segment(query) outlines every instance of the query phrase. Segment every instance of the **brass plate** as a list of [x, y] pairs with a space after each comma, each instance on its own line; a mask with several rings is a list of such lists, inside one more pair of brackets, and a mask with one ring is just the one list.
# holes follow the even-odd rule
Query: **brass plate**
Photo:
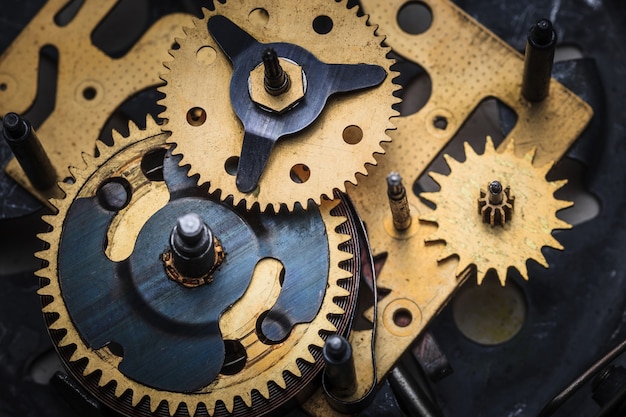
[[[431, 162], [444, 148], [478, 104], [485, 98], [496, 97], [510, 107], [518, 114], [518, 122], [503, 143], [504, 147], [514, 138], [516, 154], [521, 157], [536, 146], [535, 165], [542, 166], [561, 158], [587, 125], [593, 113], [589, 106], [554, 79], [551, 83], [550, 95], [544, 102], [531, 104], [520, 97], [524, 57], [448, 0], [423, 0], [432, 12], [433, 18], [430, 28], [421, 35], [409, 35], [399, 27], [395, 16], [406, 0], [362, 0], [362, 4], [372, 23], [380, 25], [379, 33], [387, 36], [386, 41], [395, 52], [422, 66], [431, 77], [432, 91], [429, 101], [420, 111], [410, 116], [393, 119], [398, 129], [389, 133], [393, 140], [386, 148], [387, 152], [366, 178], [359, 178], [358, 186], [348, 186], [348, 191], [367, 227], [373, 254], [386, 252], [388, 256], [378, 279], [378, 286], [391, 291], [379, 301], [376, 343], [377, 377], [381, 382], [400, 356], [445, 305], [462, 282], [470, 275], [471, 269], [466, 269], [457, 277], [458, 258], [454, 257], [438, 262], [443, 248], [443, 243], [425, 243], [437, 230], [436, 225], [419, 222], [418, 217], [427, 217], [432, 211], [411, 192], [407, 192], [414, 222], [408, 230], [401, 232], [393, 230], [387, 196], [386, 177], [391, 171], [397, 171], [406, 179], [409, 190], [413, 181], [422, 175]], [[319, 390], [303, 407], [314, 416], [340, 416], [326, 402]], [[395, 313], [406, 315], [407, 310], [412, 317], [411, 323], [404, 327], [397, 326], [393, 319]], [[352, 335], [356, 354], [368, 351], [357, 335]], [[436, 117], [445, 117], [448, 123], [444, 130], [433, 125]], [[356, 356], [355, 360], [370, 360]]]
[[[54, 110], [36, 131], [56, 170], [59, 182], [70, 175], [66, 168], [82, 163], [81, 152], [92, 155], [101, 130], [114, 110], [126, 100], [140, 91], [161, 84], [158, 74], [164, 71], [162, 63], [170, 58], [168, 52], [176, 36], [183, 36], [182, 25], [189, 21], [189, 14], [174, 14], [163, 17], [152, 26], [124, 57], [113, 59], [91, 43], [90, 35], [116, 4], [117, 0], [87, 0], [72, 21], [63, 27], [57, 25], [53, 19], [67, 4], [68, 0], [49, 0], [0, 58], [0, 84], [6, 84], [6, 89], [0, 91], [0, 115], [9, 112], [25, 113], [33, 104], [37, 94], [40, 49], [48, 44], [57, 48], [59, 58], [57, 87]], [[36, 197], [46, 204], [55, 191], [55, 187], [47, 193], [36, 190], [30, 183], [17, 161], [13, 158], [6, 167], [7, 173]]]

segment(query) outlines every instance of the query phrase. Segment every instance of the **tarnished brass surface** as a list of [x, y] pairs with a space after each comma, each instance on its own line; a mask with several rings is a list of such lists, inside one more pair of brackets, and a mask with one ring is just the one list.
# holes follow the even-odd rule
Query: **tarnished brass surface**
[[[184, 14], [173, 14], [162, 18], [151, 27], [125, 56], [113, 59], [91, 43], [91, 33], [116, 4], [117, 0], [86, 0], [73, 20], [63, 27], [57, 25], [53, 19], [67, 4], [68, 0], [49, 0], [0, 58], [0, 84], [6, 86], [0, 90], [0, 115], [10, 111], [23, 113], [29, 109], [36, 99], [40, 49], [47, 45], [54, 46], [58, 51], [59, 60], [57, 85], [54, 110], [36, 131], [55, 168], [60, 182], [69, 175], [67, 168], [78, 163], [82, 152], [92, 154], [101, 130], [115, 109], [134, 94], [162, 83], [158, 76], [163, 70], [162, 63], [170, 57], [167, 53], [176, 36], [182, 35], [182, 26], [190, 17]], [[7, 166], [6, 170], [9, 175], [47, 205], [51, 193], [43, 193], [32, 186], [14, 158]]]
[[[224, 339], [239, 340], [247, 350], [247, 361], [244, 369], [233, 375], [221, 375], [208, 386], [194, 393], [167, 392], [151, 388], [128, 378], [117, 369], [121, 359], [112, 354], [108, 347], [93, 350], [83, 342], [64, 304], [62, 290], [59, 284], [57, 267], [58, 251], [65, 217], [73, 201], [78, 198], [93, 197], [101, 181], [114, 176], [122, 176], [135, 185], [129, 206], [138, 205], [149, 213], [154, 213], [166, 204], [157, 192], [151, 193], [151, 182], [147, 181], [141, 170], [141, 158], [148, 150], [168, 147], [165, 142], [167, 136], [150, 117], [145, 131], [131, 124], [128, 139], [114, 132], [115, 144], [111, 147], [100, 144], [98, 157], [86, 157], [86, 167], [71, 170], [76, 183], [60, 185], [66, 194], [65, 198], [52, 200], [52, 205], [58, 210], [58, 214], [43, 217], [52, 227], [51, 231], [39, 236], [51, 246], [36, 255], [47, 262], [46, 267], [38, 271], [36, 275], [51, 281], [39, 290], [39, 295], [51, 297], [52, 301], [43, 308], [44, 313], [58, 314], [58, 319], [50, 325], [51, 329], [66, 330], [67, 334], [59, 341], [58, 346], [76, 345], [76, 350], [71, 357], [70, 369], [78, 373], [76, 361], [87, 358], [87, 364], [82, 374], [74, 374], [81, 381], [88, 375], [101, 371], [97, 386], [103, 387], [112, 381], [116, 382], [114, 394], [116, 398], [130, 393], [132, 405], [136, 405], [145, 397], [149, 398], [149, 406], [153, 413], [162, 401], [166, 401], [172, 416], [183, 402], [192, 416], [201, 402], [212, 415], [217, 401], [223, 401], [228, 410], [232, 410], [237, 396], [249, 407], [252, 401], [252, 390], [257, 390], [265, 399], [270, 397], [269, 381], [285, 388], [285, 374], [300, 376], [301, 372], [296, 361], [314, 362], [309, 349], [313, 346], [322, 347], [324, 342], [319, 332], [335, 332], [335, 327], [328, 320], [329, 315], [341, 315], [344, 311], [334, 302], [350, 293], [337, 283], [349, 277], [351, 273], [339, 267], [340, 263], [349, 260], [352, 255], [338, 248], [351, 237], [337, 232], [336, 228], [346, 221], [346, 217], [331, 215], [330, 211], [340, 202], [324, 200], [320, 208], [330, 251], [330, 268], [328, 272], [328, 283], [319, 313], [310, 323], [296, 325], [286, 340], [278, 344], [261, 343], [255, 330], [258, 318], [268, 307], [273, 305], [280, 292], [281, 263], [268, 258], [257, 264], [251, 283], [241, 299], [225, 312], [219, 322]], [[130, 217], [120, 221], [113, 221], [110, 227], [117, 229], [131, 223], [130, 233], [124, 230], [109, 231], [108, 235], [114, 239], [108, 242], [107, 254], [112, 253], [119, 257], [132, 252], [138, 232], [148, 216], [131, 209], [119, 211], [117, 217]], [[103, 392], [94, 392], [99, 399]]]
[[[533, 148], [537, 149], [535, 163], [542, 166], [551, 161], [558, 161], [586, 126], [592, 115], [592, 108], [553, 78], [548, 98], [539, 103], [528, 103], [521, 95], [523, 56], [476, 21], [449, 0], [426, 0], [422, 2], [432, 11], [432, 23], [424, 33], [413, 35], [403, 32], [397, 21], [397, 15], [406, 0], [362, 0], [363, 7], [373, 23], [379, 24], [381, 34], [386, 35], [386, 41], [396, 53], [422, 66], [431, 78], [432, 92], [427, 104], [418, 113], [396, 120], [397, 130], [390, 133], [392, 139], [412, 144], [413, 173], [421, 174], [459, 129], [467, 118], [484, 98], [496, 97], [517, 113], [518, 122], [504, 141], [515, 139], [517, 154], [521, 156]], [[445, 129], [436, 128], [434, 120], [444, 117], [448, 123]]]
[[[448, 176], [432, 172], [431, 176], [441, 187], [441, 191], [420, 194], [426, 199], [436, 204], [436, 210], [420, 217], [424, 221], [435, 222], [439, 228], [426, 241], [444, 240], [446, 244], [439, 260], [455, 255], [460, 258], [459, 268], [463, 268], [469, 264], [476, 265], [479, 284], [489, 269], [494, 269], [504, 286], [508, 267], [516, 268], [524, 279], [529, 279], [525, 261], [532, 259], [547, 268], [548, 264], [541, 251], [543, 247], [564, 249], [552, 235], [553, 230], [572, 228], [569, 224], [556, 217], [556, 211], [572, 206], [572, 202], [554, 199], [554, 193], [565, 184], [567, 180], [550, 182], [544, 178], [552, 166], [551, 162], [539, 168], [533, 165], [534, 151], [529, 151], [522, 159], [516, 156], [512, 140], [501, 153], [496, 153], [492, 140], [488, 137], [483, 155], [477, 155], [469, 145], [465, 143], [466, 161], [459, 162], [446, 155], [446, 160], [452, 171]], [[482, 186], [495, 177], [515, 189], [515, 211], [511, 219], [501, 227], [483, 223], [482, 215], [476, 211], [476, 200]]]
[[[522, 156], [536, 147], [534, 164], [541, 167], [560, 158], [583, 130], [593, 114], [590, 107], [553, 79], [549, 96], [544, 102], [531, 104], [521, 97], [523, 59], [521, 55], [448, 0], [425, 0], [433, 15], [432, 25], [421, 35], [411, 35], [404, 32], [397, 23], [397, 14], [405, 0], [362, 0], [362, 4], [372, 23], [381, 25], [379, 31], [395, 52], [422, 66], [431, 78], [432, 92], [428, 103], [415, 114], [393, 120], [398, 129], [389, 133], [394, 142], [385, 146], [387, 152], [365, 178], [359, 178], [358, 187], [349, 186], [348, 191], [367, 227], [373, 254], [388, 253], [378, 280], [379, 287], [390, 290], [379, 303], [376, 348], [377, 369], [379, 381], [390, 371], [395, 362], [446, 303], [473, 269], [465, 266], [476, 262], [465, 255], [461, 265], [457, 256], [438, 261], [445, 247], [443, 242], [425, 242], [437, 233], [437, 225], [417, 220], [431, 217], [433, 212], [412, 193], [408, 195], [413, 221], [410, 228], [402, 232], [394, 228], [388, 206], [385, 177], [392, 171], [399, 172], [409, 184], [423, 174], [431, 162], [454, 136], [465, 120], [484, 98], [496, 97], [513, 109], [518, 115], [518, 122], [505, 140], [505, 145], [514, 139], [516, 155]], [[316, 416], [330, 416], [339, 415], [328, 406], [320, 391], [304, 405], [308, 412]], [[470, 235], [463, 230], [466, 224], [456, 221], [457, 234], [451, 232], [450, 240], [454, 243], [470, 238], [469, 246], [481, 238]], [[406, 315], [407, 310], [413, 318], [409, 326], [399, 327], [394, 322], [394, 314]], [[535, 169], [542, 190], [555, 188], [543, 179], [545, 171]], [[476, 196], [471, 196], [470, 211], [476, 217]], [[435, 120], [445, 118], [445, 129], [435, 127]], [[551, 206], [550, 219], [561, 205], [557, 202]], [[548, 244], [559, 247], [546, 232]], [[361, 346], [357, 337], [354, 351], [361, 352]], [[482, 168], [467, 163], [467, 170]], [[539, 247], [531, 256], [541, 256]], [[518, 158], [519, 164], [524, 167], [524, 158]], [[509, 183], [518, 196], [517, 186]], [[517, 237], [515, 242], [524, 242], [523, 237]], [[551, 223], [550, 230], [561, 223]], [[550, 193], [548, 203], [554, 200]], [[447, 195], [451, 199], [459, 196]]]
[[[160, 89], [167, 96], [160, 102], [167, 108], [162, 116], [168, 120], [166, 128], [172, 132], [170, 142], [177, 144], [176, 151], [183, 155], [182, 164], [191, 164], [190, 174], [200, 174], [199, 184], [210, 183], [210, 190], [222, 190], [222, 199], [232, 195], [236, 204], [244, 199], [249, 207], [258, 203], [263, 211], [270, 205], [277, 211], [283, 203], [290, 211], [298, 201], [304, 208], [309, 198], [319, 202], [322, 195], [331, 196], [335, 188], [344, 190], [346, 182], [356, 182], [355, 173], [366, 173], [366, 164], [375, 164], [374, 154], [384, 152], [380, 143], [389, 140], [386, 131], [393, 128], [389, 119], [397, 113], [390, 107], [398, 100], [391, 95], [397, 87], [392, 82], [391, 59], [386, 58], [389, 48], [381, 46], [382, 37], [375, 35], [375, 27], [366, 25], [367, 18], [356, 16], [356, 9], [347, 9], [345, 1], [319, 1], [303, 3], [274, 0], [253, 0], [242, 2], [231, 1], [216, 5], [216, 11], [206, 11], [203, 20], [194, 19], [193, 26], [179, 42], [180, 49], [171, 51], [174, 60], [165, 64], [170, 70], [163, 75], [167, 84]], [[261, 43], [286, 42], [301, 46], [326, 63], [356, 64], [363, 63], [379, 65], [387, 70], [387, 77], [378, 87], [331, 97], [317, 120], [309, 127], [276, 143], [256, 191], [246, 195], [237, 189], [234, 175], [229, 174], [225, 168], [226, 161], [241, 154], [244, 127], [233, 110], [230, 99], [231, 63], [208, 32], [207, 21], [214, 14], [223, 14]], [[334, 24], [328, 34], [317, 34], [313, 27], [313, 20], [319, 16], [329, 16]], [[187, 111], [198, 107], [206, 110], [206, 122], [194, 125], [187, 121]], [[307, 166], [310, 176], [307, 181], [299, 183], [291, 172], [293, 167]], [[344, 134], [344, 130], [356, 125], [362, 133], [356, 141]]]

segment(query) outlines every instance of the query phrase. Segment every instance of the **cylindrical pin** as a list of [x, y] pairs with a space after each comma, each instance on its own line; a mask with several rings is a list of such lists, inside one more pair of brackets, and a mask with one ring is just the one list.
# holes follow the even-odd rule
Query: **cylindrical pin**
[[189, 213], [178, 218], [177, 223], [171, 234], [170, 242], [175, 266], [180, 273], [187, 277], [199, 277], [208, 273], [214, 267], [216, 260], [216, 256], [214, 248], [214, 239], [212, 231], [203, 221], [200, 216], [194, 213]]
[[531, 27], [528, 33], [526, 46], [522, 88], [522, 94], [525, 99], [531, 102], [538, 102], [543, 100], [548, 96], [550, 85], [552, 69], [557, 40], [557, 35], [550, 20], [546, 19], [541, 19]]
[[412, 221], [409, 204], [407, 198], [406, 190], [402, 182], [401, 176], [396, 172], [391, 172], [387, 177], [387, 191], [394, 227], [398, 230], [407, 230], [411, 225]]
[[290, 80], [288, 75], [282, 68], [276, 51], [272, 48], [268, 48], [263, 52], [262, 59], [264, 66], [264, 83], [266, 91], [270, 94], [276, 96], [286, 92], [290, 86]]
[[494, 205], [502, 204], [503, 198], [503, 188], [500, 182], [496, 180], [491, 182], [488, 187], [489, 191], [489, 202]]
[[328, 337], [323, 348], [323, 356], [326, 366], [324, 376], [333, 394], [339, 397], [345, 397], [354, 393], [357, 387], [355, 366], [352, 352], [352, 348], [348, 340], [342, 336], [334, 334]]
[[47, 190], [57, 183], [57, 178], [56, 171], [41, 144], [34, 130], [29, 122], [21, 118], [18, 114], [12, 112], [5, 115], [2, 122], [3, 128], [2, 135], [11, 149], [17, 160], [33, 186], [40, 190]]

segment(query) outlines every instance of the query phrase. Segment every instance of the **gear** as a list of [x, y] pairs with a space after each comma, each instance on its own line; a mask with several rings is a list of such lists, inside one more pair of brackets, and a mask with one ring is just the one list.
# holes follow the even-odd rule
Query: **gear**
[[[459, 162], [445, 154], [445, 158], [451, 170], [448, 176], [433, 172], [429, 174], [442, 188], [439, 192], [421, 193], [421, 197], [435, 204], [436, 210], [419, 218], [424, 221], [437, 223], [439, 229], [426, 241], [445, 241], [445, 248], [440, 257], [440, 261], [456, 254], [460, 260], [457, 272], [461, 272], [470, 264], [476, 265], [479, 284], [488, 270], [495, 269], [503, 286], [508, 267], [516, 268], [524, 279], [528, 279], [526, 261], [532, 259], [548, 269], [548, 264], [541, 252], [545, 246], [560, 250], [564, 249], [551, 234], [554, 230], [572, 228], [569, 224], [556, 217], [556, 212], [571, 206], [571, 202], [555, 199], [553, 194], [568, 181], [546, 181], [545, 177], [553, 164], [549, 163], [540, 168], [533, 166], [534, 150], [529, 152], [522, 158], [516, 156], [512, 142], [500, 153], [496, 152], [492, 140], [488, 136], [484, 154], [477, 155], [469, 144], [465, 143], [466, 162]], [[489, 220], [483, 223], [483, 214], [475, 209], [482, 193], [481, 186], [495, 182], [501, 183], [498, 191], [510, 215], [513, 208], [509, 195], [515, 195], [515, 213], [498, 227], [492, 227]], [[501, 184], [508, 184], [511, 193], [506, 193]]]
[[[186, 29], [186, 38], [176, 40], [181, 48], [171, 51], [174, 60], [165, 64], [169, 71], [162, 77], [167, 83], [160, 89], [166, 96], [161, 102], [166, 109], [162, 115], [167, 121], [165, 128], [172, 133], [168, 142], [177, 144], [175, 152], [183, 155], [181, 164], [190, 164], [190, 175], [199, 174], [199, 184], [209, 184], [209, 190], [221, 190], [223, 199], [233, 196], [235, 204], [245, 200], [249, 209], [258, 204], [263, 211], [270, 205], [276, 212], [283, 204], [291, 211], [297, 206], [306, 207], [309, 200], [320, 201], [321, 196], [331, 196], [334, 189], [344, 190], [346, 182], [357, 183], [356, 173], [366, 174], [366, 164], [377, 164], [373, 154], [384, 153], [381, 142], [390, 141], [385, 132], [394, 128], [389, 119], [398, 113], [390, 107], [398, 100], [392, 96], [396, 87], [392, 82], [391, 59], [385, 58], [390, 49], [381, 45], [382, 37], [375, 34], [376, 28], [367, 25], [367, 17], [357, 17], [355, 9], [348, 9], [346, 1], [316, 1], [305, 6], [273, 0], [217, 3], [215, 11], [205, 10], [204, 19], [194, 19], [194, 27]], [[267, 90], [273, 75], [284, 81], [283, 72], [287, 73], [289, 80], [288, 93]], [[340, 50], [329, 45], [342, 45]]]
[[[188, 416], [261, 415], [285, 403], [312, 381], [322, 367], [321, 350], [327, 334], [347, 332], [355, 305], [358, 281], [355, 239], [350, 239], [353, 225], [344, 202], [324, 200], [318, 209], [313, 205], [293, 213], [261, 214], [234, 207], [200, 190], [168, 150], [167, 136], [151, 118], [144, 131], [131, 124], [129, 138], [114, 133], [114, 146], [99, 145], [99, 157], [84, 156], [86, 167], [71, 170], [75, 182], [60, 185], [67, 196], [51, 202], [59, 213], [43, 217], [53, 228], [41, 237], [50, 247], [37, 255], [48, 264], [38, 272], [44, 316], [60, 355], [74, 376], [100, 400], [124, 415], [173, 415]], [[194, 245], [201, 233], [203, 245], [213, 236], [220, 241], [224, 252], [220, 264], [212, 264], [212, 281], [192, 288], [170, 279], [161, 256], [170, 244], [177, 252], [194, 259]], [[294, 312], [286, 308], [296, 302], [302, 307]], [[186, 246], [174, 248], [176, 239], [183, 239]], [[301, 236], [309, 236], [305, 246]]]

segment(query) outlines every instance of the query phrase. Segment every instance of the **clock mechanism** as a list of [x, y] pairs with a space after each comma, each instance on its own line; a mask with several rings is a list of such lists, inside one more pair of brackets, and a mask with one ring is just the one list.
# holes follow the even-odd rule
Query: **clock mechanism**
[[0, 231], [1, 256], [0, 379], [7, 388], [0, 394], [3, 416], [194, 417], [284, 415], [292, 417], [317, 416], [622, 416], [626, 412], [625, 315], [626, 270], [623, 233], [625, 136], [626, 8], [616, 0], [507, 3], [493, 0], [316, 0], [304, 3], [275, 0], [178, 1], [125, 0], [30, 0], [5, 7], [5, 24], [0, 30]]

